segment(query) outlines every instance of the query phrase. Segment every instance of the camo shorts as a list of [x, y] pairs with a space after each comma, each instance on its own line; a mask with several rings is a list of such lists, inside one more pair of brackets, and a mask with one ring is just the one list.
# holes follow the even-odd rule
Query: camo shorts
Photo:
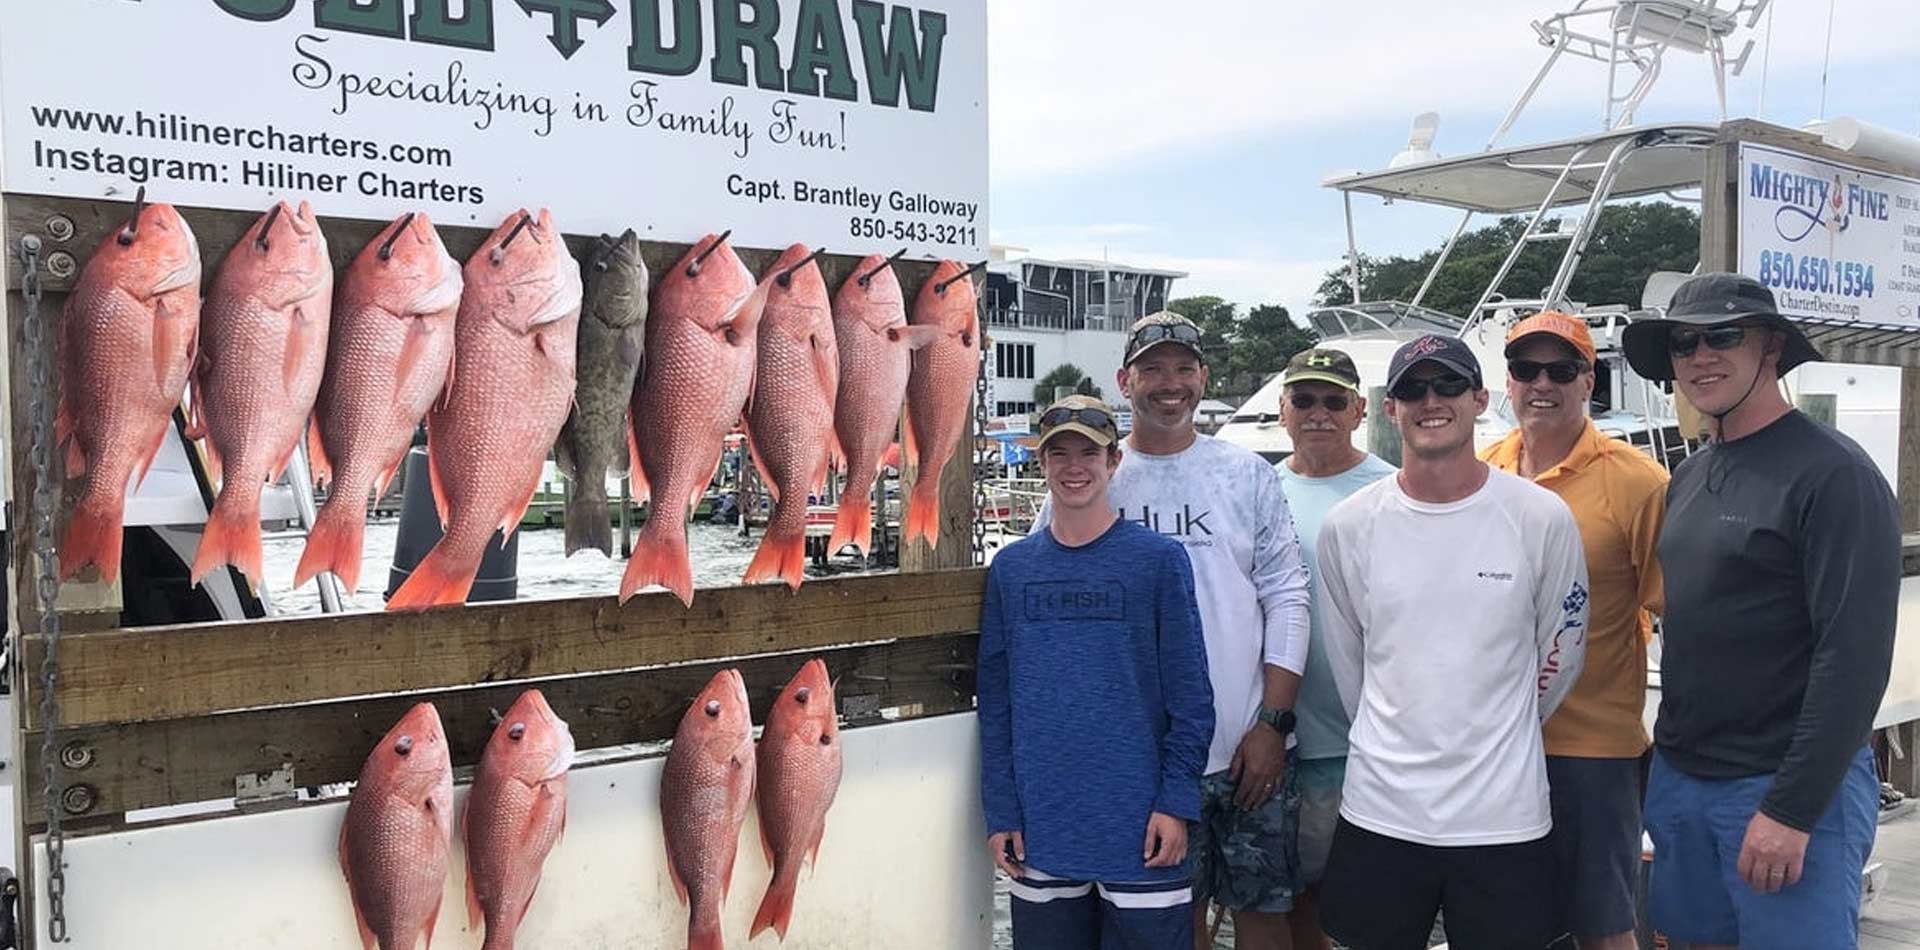
[[1192, 859], [1195, 904], [1213, 899], [1231, 910], [1277, 913], [1289, 912], [1301, 885], [1297, 837], [1300, 794], [1297, 778], [1298, 755], [1290, 749], [1281, 785], [1265, 805], [1249, 813], [1234, 803], [1235, 784], [1226, 770], [1202, 777], [1201, 821], [1189, 824], [1189, 854]]

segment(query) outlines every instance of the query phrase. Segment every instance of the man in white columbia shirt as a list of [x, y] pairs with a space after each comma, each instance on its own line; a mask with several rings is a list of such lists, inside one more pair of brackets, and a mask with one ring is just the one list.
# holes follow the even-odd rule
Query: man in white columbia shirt
[[1403, 470], [1356, 492], [1329, 512], [1318, 540], [1320, 613], [1330, 668], [1353, 723], [1340, 814], [1321, 896], [1323, 927], [1352, 950], [1421, 950], [1439, 910], [1452, 945], [1480, 950], [1538, 950], [1562, 933], [1541, 724], [1571, 689], [1581, 668], [1588, 609], [1584, 551], [1573, 514], [1553, 492], [1482, 463], [1474, 454], [1474, 421], [1489, 401], [1476, 358], [1459, 338], [1429, 334], [1400, 347], [1389, 366], [1387, 411], [1403, 437]]
[[[1134, 323], [1117, 381], [1133, 410], [1134, 426], [1108, 494], [1119, 515], [1183, 542], [1192, 565], [1215, 706], [1215, 727], [1202, 780], [1202, 818], [1189, 828], [1199, 946], [1209, 946], [1204, 918], [1210, 900], [1232, 911], [1237, 950], [1287, 950], [1291, 945], [1287, 917], [1300, 886], [1296, 834], [1299, 797], [1292, 767], [1294, 708], [1308, 649], [1310, 593], [1301, 550], [1277, 471], [1257, 454], [1196, 432], [1193, 417], [1209, 377], [1200, 352], [1200, 328], [1179, 314], [1161, 311]], [[1036, 529], [1047, 524], [1051, 509], [1043, 508]]]

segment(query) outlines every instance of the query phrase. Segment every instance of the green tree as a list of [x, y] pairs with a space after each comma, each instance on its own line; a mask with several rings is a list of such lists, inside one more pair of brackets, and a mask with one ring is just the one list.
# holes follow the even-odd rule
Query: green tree
[[1068, 363], [1059, 365], [1040, 378], [1035, 384], [1034, 399], [1036, 406], [1045, 407], [1053, 402], [1056, 387], [1069, 387], [1079, 394], [1101, 397], [1101, 389], [1083, 370], [1072, 364]]
[[[1602, 209], [1597, 226], [1567, 291], [1570, 298], [1581, 303], [1638, 305], [1645, 280], [1654, 270], [1690, 270], [1698, 258], [1699, 218], [1690, 208], [1663, 202], [1615, 204]], [[1473, 308], [1524, 229], [1524, 218], [1511, 216], [1463, 234], [1423, 300], [1422, 305], [1463, 317]], [[1440, 245], [1415, 257], [1373, 258], [1362, 254], [1360, 266], [1363, 300], [1412, 300], [1441, 250]], [[1540, 296], [1551, 282], [1566, 247], [1563, 241], [1542, 241], [1527, 246], [1499, 289], [1508, 297], [1531, 298]], [[1350, 303], [1349, 269], [1343, 264], [1328, 272], [1315, 296], [1316, 306]], [[1554, 218], [1542, 223], [1541, 232], [1559, 233], [1562, 221]]]
[[1236, 306], [1217, 297], [1205, 296], [1170, 300], [1168, 308], [1193, 320], [1203, 330], [1202, 347], [1210, 369], [1207, 396], [1232, 400], [1251, 395], [1265, 380], [1282, 369], [1295, 353], [1313, 345], [1316, 337], [1312, 331], [1295, 323], [1285, 306], [1269, 304], [1254, 306], [1242, 318]]

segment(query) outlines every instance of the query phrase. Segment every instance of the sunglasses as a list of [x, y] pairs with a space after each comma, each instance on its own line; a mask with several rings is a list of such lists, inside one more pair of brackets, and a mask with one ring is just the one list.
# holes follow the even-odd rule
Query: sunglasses
[[1308, 393], [1296, 393], [1290, 397], [1289, 401], [1296, 410], [1309, 411], [1320, 405], [1324, 405], [1329, 412], [1337, 413], [1345, 411], [1351, 403], [1348, 396], [1341, 394], [1330, 394], [1322, 396]]
[[1390, 397], [1399, 402], [1416, 402], [1425, 399], [1429, 389], [1442, 398], [1455, 398], [1475, 387], [1473, 381], [1457, 374], [1449, 374], [1428, 378], [1410, 378], [1399, 381], [1389, 392]]
[[1561, 360], [1550, 362], [1542, 362], [1515, 359], [1508, 361], [1508, 369], [1513, 378], [1523, 383], [1531, 383], [1544, 371], [1552, 382], [1558, 384], [1572, 383], [1586, 368], [1585, 361], [1574, 359]]
[[1040, 423], [1043, 429], [1051, 429], [1076, 420], [1096, 430], [1109, 431], [1117, 431], [1116, 421], [1112, 415], [1105, 411], [1097, 408], [1075, 408], [1061, 407], [1047, 411], [1041, 416]]
[[1131, 340], [1130, 349], [1136, 351], [1150, 345], [1169, 340], [1198, 346], [1203, 332], [1196, 326], [1185, 323], [1159, 323], [1143, 326], [1134, 333]]
[[1680, 329], [1672, 331], [1669, 340], [1670, 354], [1682, 358], [1692, 356], [1703, 340], [1712, 351], [1725, 351], [1735, 349], [1743, 343], [1748, 328], [1742, 325], [1712, 327], [1702, 330]]

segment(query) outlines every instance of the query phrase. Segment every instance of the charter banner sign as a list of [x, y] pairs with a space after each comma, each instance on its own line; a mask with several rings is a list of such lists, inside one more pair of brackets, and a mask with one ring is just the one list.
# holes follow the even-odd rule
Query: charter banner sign
[[1743, 143], [1740, 149], [1738, 258], [1740, 270], [1771, 287], [1781, 311], [1789, 316], [1895, 325], [1920, 325], [1920, 181], [1875, 173], [1764, 146]]
[[382, 219], [418, 208], [441, 222], [490, 227], [519, 207], [550, 207], [563, 230], [585, 234], [634, 227], [646, 239], [683, 242], [730, 227], [740, 245], [779, 248], [798, 240], [844, 253], [909, 251], [916, 256], [984, 258], [987, 241], [986, 0], [181, 0], [0, 0], [0, 153], [7, 192], [130, 200], [137, 185], [171, 204], [252, 210], [283, 197], [305, 198], [322, 214]]

